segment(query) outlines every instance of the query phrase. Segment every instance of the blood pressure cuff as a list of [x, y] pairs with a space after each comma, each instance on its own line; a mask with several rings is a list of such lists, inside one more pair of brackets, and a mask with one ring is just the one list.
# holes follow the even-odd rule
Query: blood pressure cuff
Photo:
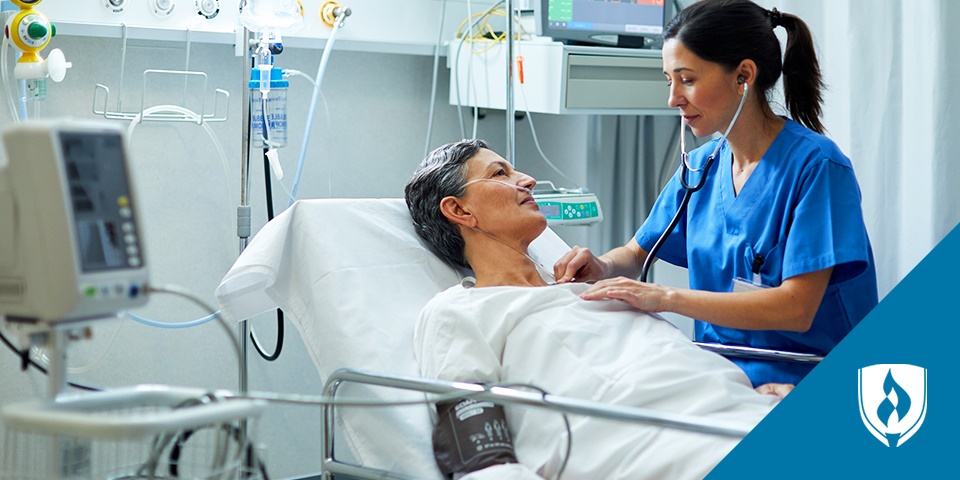
[[495, 465], [510, 463], [518, 463], [502, 406], [496, 405], [491, 402], [473, 399], [464, 399], [437, 403], [438, 421], [433, 432], [433, 444], [434, 454], [440, 471], [449, 478], [454, 474], [465, 474]]

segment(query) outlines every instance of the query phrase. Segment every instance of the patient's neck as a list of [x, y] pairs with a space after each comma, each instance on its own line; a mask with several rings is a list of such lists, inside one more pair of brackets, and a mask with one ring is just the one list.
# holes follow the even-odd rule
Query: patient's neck
[[527, 250], [526, 245], [517, 247], [520, 251], [498, 242], [478, 238], [467, 242], [466, 255], [473, 270], [477, 281], [475, 287], [506, 286], [543, 286], [547, 285], [541, 277], [533, 261], [521, 253]]

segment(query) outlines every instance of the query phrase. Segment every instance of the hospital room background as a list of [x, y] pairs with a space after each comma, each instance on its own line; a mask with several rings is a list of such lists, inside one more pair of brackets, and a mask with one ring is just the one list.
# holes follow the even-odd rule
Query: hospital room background
[[[107, 13], [101, 0], [47, 0], [38, 6], [59, 28], [49, 48], [60, 48], [72, 65], [62, 83], [49, 82], [46, 99], [30, 106], [28, 118], [105, 120], [93, 110], [137, 112], [148, 106], [174, 104], [225, 116], [225, 121], [187, 122], [143, 121], [130, 131], [131, 166], [139, 193], [145, 253], [154, 283], [176, 284], [215, 305], [214, 290], [239, 254], [235, 213], [241, 190], [241, 90], [247, 87], [243, 63], [228, 35], [206, 33], [202, 26], [166, 28], [157, 16], [145, 27], [129, 24], [124, 55], [124, 14]], [[960, 33], [953, 27], [960, 19], [960, 3], [946, 0], [784, 0], [757, 2], [802, 17], [813, 30], [826, 86], [823, 120], [829, 134], [852, 160], [860, 183], [865, 219], [873, 244], [882, 299], [960, 220], [960, 164], [954, 152], [960, 151], [960, 98], [953, 89], [960, 72]], [[331, 49], [296, 198], [397, 198], [426, 150], [474, 133], [502, 154], [506, 151], [506, 120], [503, 109], [475, 110], [451, 104], [451, 77], [446, 50], [469, 8], [466, 0], [341, 0], [352, 10]], [[605, 221], [587, 226], [560, 226], [553, 228], [569, 245], [584, 245], [599, 253], [625, 242], [641, 223], [663, 181], [677, 167], [677, 115], [524, 114], [524, 101], [539, 85], [529, 77], [516, 96], [516, 168], [560, 187], [583, 187], [597, 194]], [[71, 381], [105, 388], [151, 383], [209, 388], [237, 389], [237, 365], [230, 345], [213, 322], [189, 329], [159, 329], [123, 318], [95, 325], [91, 339], [71, 343], [68, 355]], [[260, 421], [258, 437], [273, 478], [310, 478], [320, 472], [320, 413], [318, 408], [273, 404]], [[319, 395], [323, 384], [295, 331], [287, 328], [281, 358], [269, 363], [252, 353], [248, 364], [251, 390]], [[286, 208], [308, 117], [313, 86], [302, 76], [290, 76], [287, 94], [288, 147], [279, 150], [284, 177], [273, 182], [273, 200], [278, 213]], [[321, 1], [303, 0], [311, 36], [290, 35], [275, 65], [315, 75], [331, 29], [318, 24], [315, 13]], [[36, 370], [21, 371], [19, 356], [4, 348], [0, 356], [0, 405], [45, 397], [46, 381]], [[194, 319], [209, 314], [179, 299], [155, 295], [137, 315], [170, 323]], [[252, 149], [249, 191], [254, 233], [267, 222], [262, 161], [256, 148]], [[272, 350], [277, 336], [274, 313], [251, 320], [262, 344]], [[682, 269], [657, 264], [653, 281], [684, 286]], [[206, 85], [193, 77], [159, 75], [143, 81], [146, 69], [188, 70], [206, 73]], [[474, 14], [490, 8], [495, 1], [473, 0], [469, 6]], [[529, 22], [531, 1], [517, 1], [523, 21]], [[236, 1], [220, 0], [222, 13], [236, 8]], [[11, 124], [10, 109], [4, 101], [2, 125]], [[177, 0], [176, 8], [195, 9], [193, 1]], [[673, 318], [682, 329], [691, 332], [689, 320]], [[371, 284], [369, 289], [396, 289], [399, 285]], [[434, 93], [434, 51], [439, 53]], [[126, 127], [131, 120], [111, 120]]]

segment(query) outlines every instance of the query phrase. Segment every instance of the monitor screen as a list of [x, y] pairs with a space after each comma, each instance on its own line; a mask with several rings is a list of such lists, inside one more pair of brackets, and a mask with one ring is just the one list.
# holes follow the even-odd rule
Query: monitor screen
[[537, 34], [568, 43], [576, 43], [628, 47], [650, 47], [662, 33], [666, 14], [665, 0], [540, 0], [535, 4], [537, 19]]
[[60, 136], [61, 149], [76, 229], [76, 238], [82, 271], [86, 273], [118, 269], [137, 268], [141, 266], [140, 245], [137, 239], [121, 137], [118, 133], [86, 132], [62, 132]]

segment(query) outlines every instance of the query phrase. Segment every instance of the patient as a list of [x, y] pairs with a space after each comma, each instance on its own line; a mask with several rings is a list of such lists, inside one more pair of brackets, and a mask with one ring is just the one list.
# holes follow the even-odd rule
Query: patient
[[[479, 139], [445, 145], [428, 154], [406, 186], [405, 197], [418, 234], [445, 260], [474, 270], [475, 287], [455, 286], [437, 295], [423, 308], [415, 332], [415, 353], [423, 376], [445, 380], [490, 384], [533, 384], [552, 394], [731, 421], [750, 429], [779, 401], [780, 386], [760, 387], [773, 395], [759, 394], [739, 367], [717, 355], [700, 349], [668, 322], [617, 301], [584, 301], [577, 296], [590, 285], [571, 283], [551, 286], [552, 278], [527, 255], [528, 245], [546, 229], [546, 220], [530, 193], [536, 180], [517, 171]], [[563, 479], [702, 478], [737, 444], [736, 438], [585, 417], [571, 416], [572, 450]], [[520, 465], [495, 465], [472, 474], [468, 478], [507, 478], [504, 469], [521, 470], [520, 478], [555, 477], [566, 456], [566, 430], [559, 414], [538, 409], [508, 408], [504, 414]], [[435, 442], [435, 452], [451, 450]]]

